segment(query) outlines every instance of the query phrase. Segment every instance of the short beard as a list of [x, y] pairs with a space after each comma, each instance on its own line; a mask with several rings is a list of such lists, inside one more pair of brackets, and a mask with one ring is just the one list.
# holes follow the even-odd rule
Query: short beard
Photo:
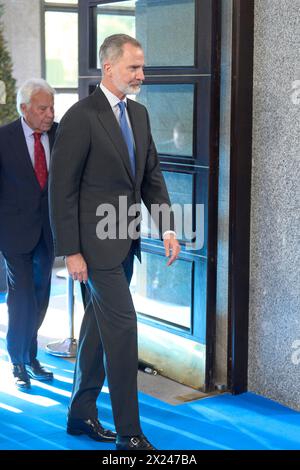
[[140, 92], [142, 83], [141, 83], [138, 85], [133, 86], [129, 85], [125, 86], [120, 85], [120, 84], [117, 79], [114, 83], [114, 84], [118, 89], [120, 91], [125, 95], [136, 95]]
[[135, 95], [139, 93], [140, 93], [141, 89], [141, 85], [137, 85], [135, 86], [128, 86], [123, 88], [125, 89], [121, 90], [127, 95]]

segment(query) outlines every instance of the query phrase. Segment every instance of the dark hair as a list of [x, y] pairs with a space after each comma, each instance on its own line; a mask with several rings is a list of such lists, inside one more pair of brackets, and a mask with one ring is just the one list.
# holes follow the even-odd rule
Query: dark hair
[[103, 64], [106, 59], [110, 59], [111, 61], [115, 61], [123, 55], [123, 46], [128, 43], [138, 48], [142, 49], [141, 44], [134, 38], [128, 35], [124, 34], [115, 34], [107, 37], [104, 41], [100, 47], [99, 53], [100, 65], [103, 69]]

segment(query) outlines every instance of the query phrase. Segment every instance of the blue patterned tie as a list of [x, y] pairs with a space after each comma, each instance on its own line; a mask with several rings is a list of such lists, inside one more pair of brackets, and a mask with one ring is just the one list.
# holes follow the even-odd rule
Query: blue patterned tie
[[130, 163], [132, 171], [133, 176], [135, 177], [135, 154], [133, 137], [132, 132], [128, 124], [126, 117], [126, 111], [125, 113], [126, 104], [124, 101], [120, 101], [118, 104], [120, 111], [120, 117], [119, 119], [120, 125], [123, 135], [125, 141], [127, 146], [130, 159]]

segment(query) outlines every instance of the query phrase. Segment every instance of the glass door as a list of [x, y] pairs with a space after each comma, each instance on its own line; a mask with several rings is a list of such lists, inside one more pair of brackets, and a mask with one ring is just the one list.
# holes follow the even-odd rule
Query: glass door
[[219, 17], [218, 0], [144, 0], [104, 1], [79, 1], [79, 35], [80, 39], [79, 64], [80, 69], [79, 82], [80, 97], [86, 96], [99, 82], [100, 75], [98, 53], [99, 47], [105, 37], [115, 33], [125, 33], [136, 37], [143, 46], [145, 54], [145, 80], [141, 93], [134, 98], [146, 106], [150, 116], [152, 132], [175, 214], [177, 235], [182, 247], [180, 258], [173, 266], [167, 268], [162, 241], [159, 240], [145, 208], [143, 212], [142, 237], [142, 264], [136, 263], [131, 289], [138, 317], [139, 331], [139, 358], [155, 367], [161, 374], [206, 392], [212, 387], [215, 312], [216, 252], [218, 123], [219, 55]]

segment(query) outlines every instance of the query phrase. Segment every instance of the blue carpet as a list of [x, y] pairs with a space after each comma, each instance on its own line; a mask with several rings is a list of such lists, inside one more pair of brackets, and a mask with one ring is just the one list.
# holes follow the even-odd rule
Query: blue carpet
[[[248, 393], [237, 396], [226, 394], [176, 406], [169, 405], [140, 392], [140, 409], [143, 431], [158, 449], [171, 450], [208, 450], [269, 449], [300, 449], [300, 414], [270, 400]], [[107, 450], [114, 449], [113, 445], [94, 442], [85, 436], [73, 437], [65, 433], [66, 410], [68, 405], [73, 373], [73, 363], [40, 352], [39, 356], [42, 363], [53, 370], [55, 378], [51, 384], [32, 381], [32, 388], [30, 394], [16, 391], [12, 380], [5, 350], [4, 340], [0, 340], [0, 368], [1, 372], [0, 395], [0, 450], [65, 450], [69, 449], [84, 450]], [[101, 421], [106, 426], [113, 429], [113, 421], [108, 393], [106, 389], [101, 395], [99, 405]]]

